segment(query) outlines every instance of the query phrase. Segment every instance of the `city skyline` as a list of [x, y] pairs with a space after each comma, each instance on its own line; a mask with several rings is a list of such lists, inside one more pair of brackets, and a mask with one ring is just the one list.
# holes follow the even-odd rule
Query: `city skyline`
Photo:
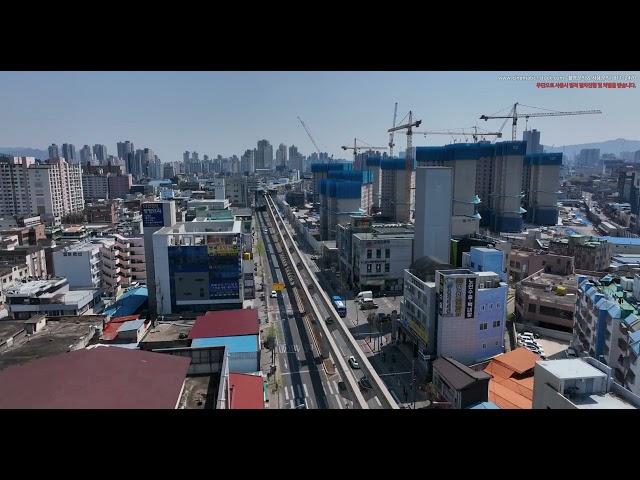
[[[546, 119], [529, 119], [528, 126], [540, 130], [542, 145], [564, 145], [602, 141], [620, 137], [632, 140], [637, 136], [633, 114], [640, 102], [635, 89], [537, 89], [535, 81], [499, 80], [501, 75], [517, 75], [524, 72], [322, 72], [5, 72], [0, 77], [0, 87], [6, 94], [7, 114], [1, 122], [0, 146], [47, 149], [50, 144], [104, 145], [115, 154], [117, 142], [129, 140], [136, 145], [151, 147], [164, 162], [179, 161], [185, 150], [206, 152], [211, 156], [240, 156], [248, 148], [255, 148], [258, 140], [266, 139], [277, 149], [278, 144], [295, 145], [302, 154], [309, 156], [315, 149], [296, 116], [304, 120], [321, 150], [340, 158], [351, 158], [339, 147], [351, 144], [356, 137], [372, 145], [387, 145], [387, 129], [391, 126], [394, 102], [398, 102], [398, 122], [410, 108], [423, 123], [420, 130], [460, 129], [476, 125], [488, 131], [496, 131], [502, 120], [479, 121], [478, 116], [504, 110], [515, 102], [553, 110], [602, 109], [603, 115]], [[446, 136], [427, 138], [416, 134], [413, 145], [442, 145], [452, 141]], [[604, 72], [552, 72], [552, 75], [590, 75]], [[404, 149], [405, 135], [396, 136], [396, 152]], [[503, 140], [510, 140], [510, 123], [503, 128]], [[518, 126], [518, 140], [525, 126], [522, 120]], [[525, 72], [530, 75], [544, 75], [550, 72]], [[520, 111], [533, 111], [523, 106]]]

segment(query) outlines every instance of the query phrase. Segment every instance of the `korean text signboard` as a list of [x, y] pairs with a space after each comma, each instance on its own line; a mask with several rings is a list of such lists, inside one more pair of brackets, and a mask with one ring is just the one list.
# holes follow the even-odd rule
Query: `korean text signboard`
[[164, 227], [163, 205], [162, 203], [142, 203], [142, 218], [144, 227]]

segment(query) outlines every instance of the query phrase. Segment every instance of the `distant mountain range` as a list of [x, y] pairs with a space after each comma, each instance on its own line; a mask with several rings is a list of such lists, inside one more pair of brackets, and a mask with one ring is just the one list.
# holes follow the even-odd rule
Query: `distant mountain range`
[[573, 158], [574, 155], [579, 153], [581, 149], [599, 148], [601, 154], [613, 154], [620, 155], [620, 153], [625, 151], [634, 152], [640, 149], [640, 141], [636, 140], [628, 140], [620, 138], [617, 139], [600, 142], [560, 146], [543, 146], [545, 152], [562, 152], [569, 158]]
[[44, 160], [48, 158], [48, 150], [44, 150], [36, 149], [28, 147], [0, 147], [0, 154], [5, 154], [11, 156], [24, 156], [33, 157]]

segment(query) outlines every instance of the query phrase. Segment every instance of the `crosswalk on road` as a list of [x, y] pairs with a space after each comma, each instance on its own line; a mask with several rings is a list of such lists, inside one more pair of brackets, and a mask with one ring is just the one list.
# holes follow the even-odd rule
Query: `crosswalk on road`
[[296, 353], [300, 351], [299, 347], [295, 344], [291, 345], [285, 344], [278, 344], [275, 350], [279, 353]]

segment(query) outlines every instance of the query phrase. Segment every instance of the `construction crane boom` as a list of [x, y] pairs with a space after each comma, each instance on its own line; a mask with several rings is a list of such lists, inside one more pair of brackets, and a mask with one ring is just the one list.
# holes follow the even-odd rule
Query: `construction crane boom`
[[[393, 147], [396, 145], [393, 143], [394, 133], [392, 130], [390, 133], [389, 131], [389, 154], [391, 158], [393, 155]], [[394, 110], [393, 123], [392, 128], [396, 126], [397, 112], [398, 103], [396, 101], [395, 103]]]
[[456, 131], [452, 130], [442, 131], [431, 131], [417, 132], [413, 132], [414, 134], [433, 135], [439, 135], [465, 136], [470, 136], [475, 140], [473, 141], [477, 143], [478, 137], [485, 136], [495, 136], [499, 138], [503, 137], [501, 132], [478, 132], [476, 127], [473, 132], [465, 131]]
[[[517, 137], [517, 122], [518, 118], [525, 118], [528, 122], [528, 118], [533, 117], [567, 116], [574, 115], [597, 114], [601, 114], [602, 110], [563, 111], [537, 112], [518, 113], [517, 110], [518, 103], [516, 102], [508, 115], [482, 115], [478, 118], [486, 121], [490, 119], [506, 119], [513, 119], [512, 126], [512, 140], [515, 141]], [[504, 122], [500, 130], [501, 131], [504, 126]], [[531, 107], [535, 109], [539, 107]]]
[[321, 153], [320, 149], [314, 139], [311, 133], [301, 118], [298, 115], [298, 119], [302, 125], [311, 141], [316, 149], [318, 153], [319, 156]]
[[[353, 150], [354, 160], [354, 167], [356, 164], [358, 150], [386, 150], [388, 147], [378, 147], [366, 145], [362, 146], [358, 146], [357, 143], [358, 139], [354, 138], [353, 146], [342, 146], [341, 148], [346, 151], [347, 150]], [[360, 141], [364, 144], [365, 142]]]

